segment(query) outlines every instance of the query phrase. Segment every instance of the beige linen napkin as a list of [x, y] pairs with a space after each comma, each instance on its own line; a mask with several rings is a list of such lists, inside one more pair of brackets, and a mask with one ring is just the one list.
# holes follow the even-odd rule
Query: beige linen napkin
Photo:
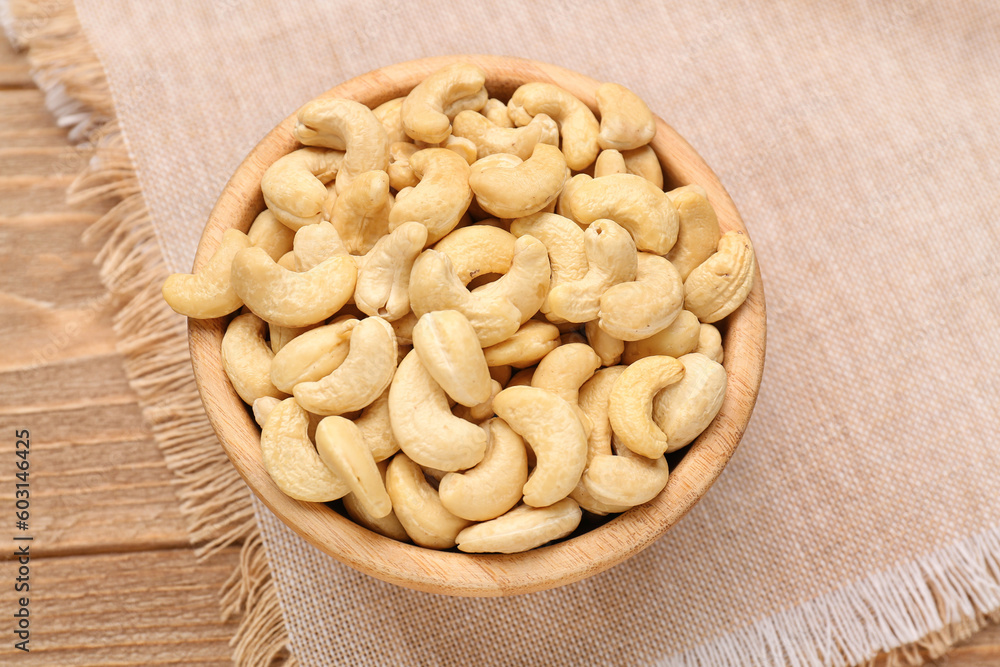
[[189, 271], [202, 225], [226, 180], [250, 148], [279, 120], [321, 91], [372, 68], [418, 57], [468, 52], [516, 55], [546, 61], [630, 87], [696, 147], [732, 194], [756, 245], [768, 296], [768, 358], [758, 408], [742, 445], [716, 486], [677, 527], [643, 553], [606, 573], [558, 590], [499, 600], [454, 599], [404, 590], [355, 573], [307, 545], [258, 503], [255, 507], [294, 654], [304, 664], [489, 664], [840, 665], [853, 663], [1000, 608], [1000, 463], [998, 401], [1000, 183], [1000, 16], [989, 2], [946, 6], [922, 0], [888, 4], [679, 2], [427, 3], [201, 0], [133, 4], [124, 0], [76, 0], [82, 23], [106, 70], [117, 113], [163, 255], [172, 271]]

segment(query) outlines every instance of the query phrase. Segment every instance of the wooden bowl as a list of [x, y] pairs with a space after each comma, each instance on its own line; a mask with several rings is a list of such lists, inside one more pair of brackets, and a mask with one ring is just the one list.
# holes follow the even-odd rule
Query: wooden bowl
[[[667, 486], [655, 499], [578, 536], [521, 554], [507, 555], [467, 554], [455, 551], [437, 551], [391, 540], [361, 527], [324, 504], [294, 501], [277, 488], [262, 465], [258, 427], [223, 372], [220, 350], [226, 319], [189, 320], [189, 342], [195, 375], [208, 416], [225, 451], [252, 491], [287, 525], [313, 545], [347, 565], [382, 580], [418, 590], [458, 596], [503, 596], [539, 591], [574, 582], [604, 570], [640, 552], [674, 525], [708, 490], [734, 453], [751, 415], [761, 380], [765, 348], [765, 305], [760, 271], [747, 301], [722, 324], [728, 388], [721, 411], [706, 431], [689, 447], [671, 473]], [[553, 82], [565, 88], [597, 112], [594, 95], [599, 82], [563, 68], [518, 58], [473, 55], [422, 59], [375, 70], [333, 88], [323, 96], [354, 99], [372, 107], [405, 94], [428, 74], [459, 58], [484, 68], [490, 93], [505, 100], [521, 84], [531, 81]], [[261, 174], [276, 160], [299, 146], [292, 135], [295, 114], [285, 119], [252, 150], [225, 187], [210, 216], [198, 248], [194, 269], [202, 267], [218, 246], [224, 231], [233, 227], [245, 232], [264, 205], [260, 187]], [[734, 204], [714, 173], [688, 143], [660, 119], [652, 145], [663, 166], [666, 189], [693, 182], [704, 186], [715, 208], [722, 230], [746, 230]]]

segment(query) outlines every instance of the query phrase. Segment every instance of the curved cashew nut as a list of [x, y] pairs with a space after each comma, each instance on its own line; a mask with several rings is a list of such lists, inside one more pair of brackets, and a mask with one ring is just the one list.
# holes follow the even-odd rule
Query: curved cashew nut
[[479, 224], [456, 229], [436, 243], [433, 249], [448, 256], [459, 280], [465, 285], [478, 276], [488, 274], [506, 274], [510, 269], [513, 261], [516, 238], [510, 233], [498, 227]]
[[359, 321], [352, 318], [307, 331], [286, 344], [272, 359], [270, 365], [270, 379], [278, 389], [290, 394], [296, 385], [302, 382], [316, 382], [327, 376], [340, 366], [347, 357], [352, 333]]
[[652, 147], [647, 145], [633, 150], [622, 151], [627, 173], [639, 176], [649, 181], [659, 189], [663, 190], [664, 182], [663, 172], [658, 158]]
[[585, 226], [601, 218], [611, 219], [626, 228], [632, 236], [638, 250], [664, 255], [672, 248], [677, 238], [679, 219], [677, 211], [666, 194], [644, 178], [630, 174], [613, 174], [582, 183], [573, 193], [569, 202], [574, 219]]
[[420, 181], [406, 196], [398, 196], [389, 214], [389, 230], [394, 229], [407, 221], [419, 221], [428, 228], [428, 244], [434, 243], [446, 235], [457, 226], [469, 205], [473, 195], [468, 183], [470, 167], [467, 162], [453, 151], [441, 148], [428, 148], [415, 153], [408, 159], [411, 168]]
[[682, 310], [670, 325], [649, 337], [641, 340], [624, 342], [624, 363], [630, 364], [642, 358], [653, 356], [667, 356], [677, 358], [694, 351], [698, 344], [700, 329], [700, 324], [696, 316], [689, 311]]
[[524, 368], [535, 364], [560, 345], [560, 331], [554, 324], [532, 319], [525, 323], [510, 337], [483, 350], [487, 362], [490, 367], [503, 366], [513, 366], [519, 368]]
[[391, 501], [385, 489], [382, 477], [370, 450], [357, 426], [349, 420], [338, 416], [328, 416], [319, 422], [316, 431], [316, 448], [321, 459], [345, 484], [366, 513], [376, 518], [385, 518], [392, 510]]
[[335, 227], [329, 222], [322, 221], [318, 223], [304, 226], [294, 233], [293, 248], [295, 263], [295, 271], [300, 272], [308, 271], [317, 266], [327, 259], [336, 255], [347, 255], [348, 251]]
[[255, 421], [262, 430], [270, 414], [277, 405], [283, 400], [272, 396], [262, 396], [254, 401], [252, 405], [252, 410]]
[[[558, 214], [579, 224], [579, 223], [573, 216], [571, 201], [576, 190], [582, 185], [593, 180], [593, 177], [585, 173], [580, 173], [573, 176], [564, 184], [563, 189], [558, 198], [555, 212]], [[586, 228], [586, 225], [581, 226]]]
[[[481, 113], [495, 125], [502, 128], [515, 128], [514, 122], [509, 116], [506, 103], [496, 98], [489, 98], [481, 111]], [[556, 126], [557, 138], [558, 136], [558, 126]]]
[[752, 288], [756, 263], [754, 251], [748, 237], [741, 232], [732, 231], [724, 234], [719, 240], [718, 251], [693, 270], [685, 281], [685, 309], [690, 310], [703, 322], [710, 323], [719, 321], [737, 309], [744, 301]]
[[478, 152], [476, 145], [470, 140], [464, 137], [450, 136], [442, 143], [442, 147], [451, 150], [460, 156], [470, 165], [476, 161]]
[[548, 506], [566, 497], [577, 484], [586, 464], [587, 450], [587, 437], [575, 410], [569, 403], [550, 391], [533, 387], [518, 386], [505, 388], [493, 401], [494, 411], [516, 432], [524, 438], [535, 454], [537, 463], [523, 489], [524, 502], [535, 507]]
[[453, 407], [452, 412], [455, 416], [459, 417], [473, 423], [479, 424], [488, 419], [494, 415], [492, 404], [494, 398], [504, 387], [497, 381], [491, 378], [490, 383], [490, 396], [483, 402], [474, 406], [467, 407], [459, 404]]
[[400, 97], [389, 100], [372, 110], [373, 115], [381, 122], [386, 132], [390, 145], [397, 142], [409, 142], [410, 138], [406, 134], [402, 127], [401, 112], [403, 102], [406, 97]]
[[[343, 497], [343, 504], [349, 516], [356, 522], [376, 533], [403, 542], [409, 542], [410, 538], [392, 510], [386, 517], [377, 518], [368, 513], [365, 508], [352, 492]], [[384, 486], [389, 461], [381, 461], [376, 464]]]
[[474, 296], [482, 295], [486, 300], [495, 297], [507, 299], [521, 312], [520, 324], [525, 323], [538, 312], [549, 291], [551, 272], [546, 248], [539, 240], [526, 234], [515, 241], [511, 268], [500, 279], [474, 290]]
[[482, 108], [487, 99], [485, 88], [485, 73], [477, 66], [467, 63], [455, 63], [430, 74], [407, 95], [401, 107], [402, 125], [407, 135], [416, 140], [434, 144], [444, 141], [451, 132], [451, 123], [446, 111], [453, 111], [451, 118], [465, 108]]
[[711, 324], [701, 323], [699, 330], [696, 348], [693, 351], [704, 355], [717, 363], [722, 364], [724, 360], [724, 351], [722, 345], [721, 335], [717, 328]]
[[664, 455], [653, 460], [634, 453], [622, 445], [614, 438], [615, 455], [607, 455], [601, 454], [594, 457], [584, 475], [587, 490], [595, 500], [608, 506], [632, 507], [646, 503], [656, 497], [666, 486], [669, 476], [669, 467]]
[[343, 152], [311, 147], [297, 150], [278, 159], [266, 170], [261, 179], [261, 188], [266, 206], [280, 222], [295, 230], [302, 226], [321, 221], [324, 203], [328, 197], [327, 183], [332, 182], [341, 169], [345, 156]]
[[267, 321], [284, 327], [303, 327], [326, 319], [342, 308], [353, 295], [357, 272], [354, 260], [349, 255], [334, 255], [307, 272], [291, 271], [273, 261], [264, 249], [251, 247], [237, 252], [232, 264], [231, 281], [237, 293], [250, 310]]
[[446, 393], [424, 367], [416, 351], [412, 351], [400, 363], [389, 391], [389, 414], [393, 433], [403, 452], [418, 464], [448, 471], [459, 470], [474, 466], [482, 459], [486, 445], [486, 436], [478, 427], [452, 414]]
[[613, 337], [601, 328], [597, 320], [592, 320], [585, 323], [585, 333], [588, 343], [597, 354], [600, 359], [602, 366], [613, 366], [619, 363], [626, 348], [626, 344], [620, 339]]
[[682, 356], [678, 360], [684, 367], [684, 377], [678, 382], [667, 387], [657, 394], [653, 402], [653, 420], [666, 436], [666, 452], [672, 452], [690, 443], [707, 428], [719, 411], [725, 398], [727, 379], [726, 371], [721, 365], [701, 354], [693, 353]]
[[375, 170], [385, 170], [388, 165], [389, 140], [384, 126], [369, 108], [349, 99], [321, 99], [310, 101], [299, 110], [297, 124], [293, 131], [295, 138], [307, 146], [321, 146], [345, 151], [342, 164], [336, 176], [336, 189], [339, 194], [356, 178], [362, 173]]
[[[455, 117], [452, 125], [454, 136], [466, 138], [476, 146], [478, 159], [494, 154], [513, 154], [525, 161], [530, 157], [535, 146], [540, 142], [558, 146], [558, 125], [545, 114], [540, 114], [532, 119], [528, 124], [520, 128], [497, 125], [485, 116], [473, 111], [463, 111]], [[506, 115], [505, 105], [502, 112]]]
[[194, 274], [172, 274], [165, 281], [161, 291], [166, 302], [177, 313], [197, 319], [205, 319], [225, 316], [240, 308], [244, 304], [231, 282], [231, 269], [234, 257], [241, 251], [251, 246], [251, 242], [246, 234], [234, 229], [228, 229], [223, 235], [220, 246], [200, 271]]
[[488, 435], [488, 444], [482, 461], [474, 467], [461, 473], [449, 472], [441, 479], [438, 489], [441, 502], [452, 514], [471, 521], [484, 521], [498, 517], [514, 507], [520, 500], [528, 474], [526, 449], [522, 438], [501, 419], [493, 418], [483, 424], [482, 428]]
[[549, 506], [539, 508], [522, 505], [497, 518], [465, 528], [456, 537], [458, 550], [470, 553], [519, 553], [570, 535], [579, 525], [582, 515], [579, 505], [571, 499], [565, 498]]
[[359, 309], [369, 315], [382, 317], [388, 321], [398, 320], [410, 311], [409, 286], [411, 269], [416, 258], [422, 250], [426, 241], [427, 228], [417, 222], [408, 222], [398, 227], [386, 236], [379, 239], [367, 255], [358, 261], [358, 275], [354, 298]]
[[309, 414], [292, 398], [287, 398], [272, 409], [262, 429], [260, 441], [263, 464], [272, 479], [281, 491], [294, 499], [313, 502], [327, 502], [341, 498], [348, 493], [348, 488], [340, 478], [323, 463], [309, 436]]
[[491, 380], [487, 364], [475, 330], [464, 315], [454, 310], [428, 312], [420, 318], [413, 330], [413, 345], [425, 369], [449, 396], [460, 404], [469, 407], [480, 405], [490, 398]]
[[531, 82], [522, 85], [513, 93], [508, 104], [508, 112], [515, 124], [522, 126], [527, 125], [533, 117], [539, 114], [546, 114], [559, 124], [562, 140], [562, 148], [566, 161], [571, 170], [579, 171], [587, 168], [595, 159], [599, 150], [598, 137], [600, 126], [592, 111], [581, 101], [563, 88], [551, 83]]
[[[518, 237], [530, 235], [540, 240], [545, 246], [548, 254], [551, 271], [550, 292], [563, 283], [582, 279], [587, 273], [588, 265], [585, 247], [585, 235], [583, 230], [570, 219], [552, 213], [538, 213], [516, 219], [511, 222], [511, 235]], [[540, 307], [541, 313], [550, 314], [549, 295]]]
[[342, 363], [326, 376], [317, 381], [297, 383], [293, 389], [293, 395], [303, 407], [311, 412], [322, 415], [337, 415], [361, 409], [369, 405], [390, 385], [396, 366], [397, 353], [395, 336], [390, 324], [379, 317], [369, 317], [356, 324], [351, 333], [348, 354]]
[[294, 230], [280, 222], [269, 209], [265, 209], [257, 217], [251, 225], [247, 235], [252, 246], [264, 248], [276, 262], [286, 253], [293, 249]]
[[[579, 390], [579, 407], [590, 420], [593, 425], [588, 437], [587, 467], [597, 456], [612, 455], [612, 433], [608, 414], [609, 406], [609, 397], [614, 383], [625, 369], [625, 366], [613, 366], [598, 370]], [[629, 507], [622, 504], [610, 504], [599, 501], [589, 491], [586, 470], [569, 496], [575, 500], [586, 510], [599, 515], [623, 512]]]
[[679, 219], [678, 237], [675, 245], [666, 256], [678, 270], [682, 281], [699, 265], [709, 258], [717, 249], [721, 234], [717, 217], [703, 190], [690, 186], [685, 186], [666, 193], [678, 211]]
[[661, 256], [640, 252], [637, 257], [638, 263], [635, 281], [620, 283], [609, 288], [600, 298], [599, 326], [615, 338], [632, 341], [646, 338], [665, 328], [676, 319], [682, 309], [684, 298], [683, 284], [677, 271], [672, 264]]
[[668, 438], [653, 420], [653, 400], [657, 393], [667, 386], [680, 381], [685, 373], [684, 365], [672, 357], [656, 356], [641, 359], [628, 366], [614, 384], [609, 399], [609, 417], [612, 429], [624, 445], [634, 452], [651, 459], [659, 458], [668, 448]]
[[298, 272], [298, 265], [295, 256], [294, 251], [289, 251], [283, 255], [276, 263], [287, 270], [293, 272]]
[[[533, 366], [520, 370], [512, 376], [506, 384], [505, 388], [520, 386], [530, 386], [535, 369]], [[529, 467], [533, 467], [533, 452], [529, 451]]]
[[593, 425], [589, 417], [579, 408], [579, 388], [592, 377], [594, 373], [601, 365], [601, 360], [593, 349], [581, 342], [561, 345], [550, 352], [539, 362], [531, 381], [531, 386], [551, 391], [573, 405], [588, 437]]
[[376, 462], [380, 462], [389, 458], [400, 449], [392, 431], [389, 414], [388, 399], [389, 390], [387, 389], [370, 404], [354, 422], [360, 431]]
[[514, 167], [498, 166], [481, 170], [473, 170], [469, 178], [469, 184], [483, 210], [502, 218], [515, 218], [536, 213], [555, 201], [568, 177], [566, 162], [561, 151], [556, 147], [548, 144], [536, 143], [530, 157]]
[[240, 398], [246, 403], [252, 405], [256, 399], [265, 396], [282, 397], [286, 395], [271, 383], [270, 370], [273, 353], [264, 336], [267, 327], [266, 323], [252, 313], [245, 313], [234, 318], [228, 325], [221, 344], [222, 365], [226, 374]]
[[611, 220], [599, 220], [588, 227], [584, 234], [585, 248], [589, 268], [583, 278], [563, 282], [549, 291], [548, 300], [549, 314], [567, 322], [583, 323], [597, 318], [600, 312], [601, 296], [611, 287], [620, 283], [635, 280], [638, 262], [635, 244], [627, 231]]
[[604, 149], [598, 156], [595, 162], [594, 169], [594, 177], [597, 178], [614, 174], [623, 174], [628, 173], [624, 157], [618, 150], [610, 149]]
[[358, 175], [354, 180], [339, 193], [333, 209], [332, 223], [340, 235], [350, 253], [356, 255], [365, 255], [389, 230], [389, 216], [393, 201], [389, 192], [390, 182], [389, 176], [383, 171], [370, 171]]
[[420, 466], [401, 452], [394, 457], [388, 465], [385, 484], [397, 518], [415, 544], [428, 548], [446, 549], [455, 546], [455, 539], [461, 530], [471, 523], [452, 514], [443, 506], [436, 490], [428, 483]]
[[406, 188], [416, 186], [419, 182], [419, 178], [414, 174], [409, 162], [410, 158], [420, 149], [413, 143], [395, 142], [390, 145], [390, 161], [387, 171], [391, 187], [398, 192]]
[[614, 83], [602, 83], [594, 94], [601, 117], [598, 141], [602, 149], [628, 150], [638, 148], [647, 144], [653, 139], [656, 130], [655, 119], [651, 111], [642, 99], [625, 87]]

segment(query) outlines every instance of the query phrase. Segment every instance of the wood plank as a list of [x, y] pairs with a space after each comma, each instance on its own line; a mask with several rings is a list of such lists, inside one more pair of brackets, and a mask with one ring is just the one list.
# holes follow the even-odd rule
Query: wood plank
[[28, 88], [34, 85], [31, 77], [30, 68], [25, 64], [0, 64], [0, 91], [4, 90]]
[[[10, 641], [0, 642], [0, 664], [73, 666], [78, 665], [231, 664], [228, 642], [235, 631], [235, 624], [219, 621], [218, 590], [238, 562], [238, 549], [232, 547], [206, 563], [197, 562], [191, 549], [134, 553], [47, 558], [33, 557], [30, 564], [31, 653], [25, 654], [15, 651]], [[14, 587], [4, 586], [0, 597], [3, 610], [16, 609]], [[3, 581], [12, 581], [12, 564], [0, 564]]]
[[66, 200], [66, 188], [74, 181], [70, 175], [53, 177], [25, 176], [0, 178], [0, 200], [3, 204], [2, 212], [5, 217], [13, 217], [42, 214], [57, 214], [86, 213], [98, 215], [104, 213], [108, 208], [106, 204], [96, 203], [85, 205], [71, 205]]
[[6, 115], [0, 112], [0, 123], [4, 124], [0, 134], [0, 146], [9, 148], [24, 147], [61, 147], [68, 145], [67, 133], [65, 129], [52, 126], [38, 126], [10, 132], [6, 127]]
[[87, 164], [94, 153], [93, 148], [85, 143], [75, 147], [67, 145], [43, 147], [8, 147], [0, 144], [0, 177], [37, 176], [43, 177], [62, 176], [76, 176]]

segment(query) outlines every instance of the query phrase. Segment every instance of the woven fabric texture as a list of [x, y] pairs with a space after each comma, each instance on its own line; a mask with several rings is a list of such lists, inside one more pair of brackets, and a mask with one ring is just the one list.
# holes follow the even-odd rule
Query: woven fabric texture
[[1000, 606], [1000, 585], [986, 577], [1000, 554], [1000, 450], [997, 446], [1000, 330], [1000, 157], [1000, 15], [990, 3], [756, 3], [752, 8], [715, 0], [697, 3], [573, 2], [425, 3], [216, 0], [134, 3], [123, 0], [77, 0], [79, 16], [105, 68], [164, 255], [173, 271], [189, 271], [204, 221], [230, 174], [259, 138], [298, 106], [337, 83], [380, 66], [424, 56], [475, 52], [514, 55], [546, 61], [630, 87], [696, 148], [717, 173], [740, 209], [757, 249], [768, 298], [768, 358], [758, 408], [742, 445], [715, 487], [678, 526], [645, 552], [608, 572], [562, 589], [501, 600], [452, 599], [408, 591], [360, 575], [310, 547], [258, 504], [258, 516], [295, 653], [303, 664], [769, 664], [842, 664], [872, 650], [914, 641], [944, 623]]

